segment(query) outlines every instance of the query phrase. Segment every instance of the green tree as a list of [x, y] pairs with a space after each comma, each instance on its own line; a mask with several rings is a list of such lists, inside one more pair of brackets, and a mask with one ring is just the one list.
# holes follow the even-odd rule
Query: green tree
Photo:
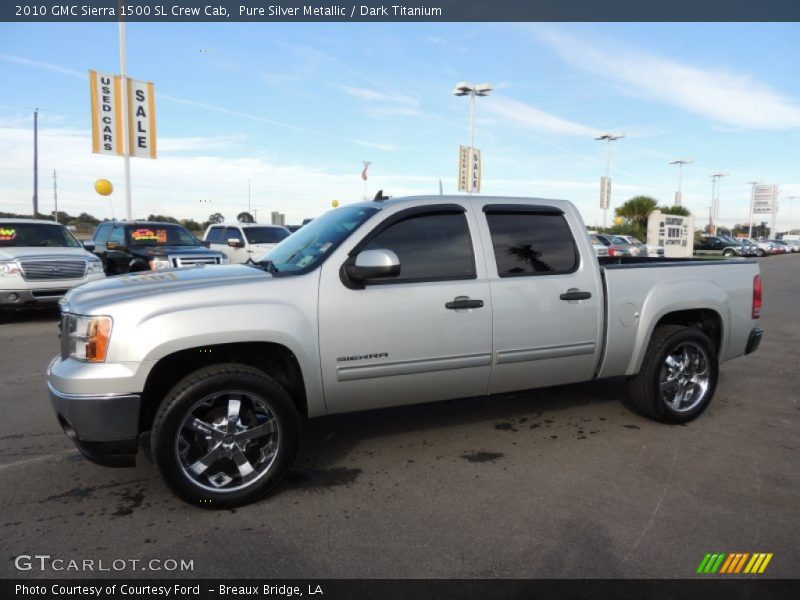
[[221, 213], [217, 212], [212, 214], [209, 217], [208, 222], [212, 224], [223, 223], [225, 219], [223, 215]]
[[171, 223], [179, 224], [179, 221], [175, 218], [170, 216], [158, 214], [149, 214], [146, 220], [149, 221], [153, 221]]
[[248, 211], [243, 211], [237, 215], [237, 222], [242, 223], [256, 223], [254, 218]]
[[657, 208], [658, 204], [656, 200], [647, 196], [637, 196], [627, 201], [615, 210], [616, 215], [644, 229], [647, 223], [647, 219], [650, 213]]
[[198, 232], [202, 231], [201, 224], [192, 219], [181, 219], [180, 224], [187, 228], [190, 231], [194, 232]]
[[677, 205], [671, 206], [662, 206], [658, 208], [663, 214], [666, 214], [680, 216], [691, 216], [691, 212], [686, 207]]

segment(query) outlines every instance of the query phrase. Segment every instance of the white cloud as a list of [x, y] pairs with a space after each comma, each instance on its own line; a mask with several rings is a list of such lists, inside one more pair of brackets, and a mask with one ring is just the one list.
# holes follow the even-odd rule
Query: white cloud
[[700, 67], [645, 53], [638, 49], [619, 46], [594, 44], [578, 38], [566, 35], [551, 28], [536, 27], [538, 40], [554, 49], [563, 60], [574, 67], [616, 84], [619, 90], [624, 93], [675, 106], [710, 119], [718, 123], [738, 129], [755, 129], [776, 130], [800, 127], [800, 104], [747, 74], [720, 67]]
[[359, 100], [367, 104], [366, 113], [371, 116], [420, 116], [419, 104], [417, 100], [409, 96], [405, 95], [379, 91], [372, 88], [368, 88], [348, 86], [342, 86], [341, 88], [346, 94]]
[[585, 125], [570, 121], [546, 112], [529, 104], [524, 103], [514, 99], [500, 95], [495, 95], [490, 102], [483, 103], [481, 109], [529, 129], [545, 133], [550, 133], [562, 135], [589, 137], [597, 135], [598, 130]]

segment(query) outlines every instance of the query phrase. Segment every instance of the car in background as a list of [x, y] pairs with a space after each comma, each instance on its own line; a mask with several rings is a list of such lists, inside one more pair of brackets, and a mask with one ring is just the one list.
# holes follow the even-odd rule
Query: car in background
[[756, 247], [756, 256], [763, 257], [769, 255], [780, 253], [777, 249], [775, 245], [767, 241], [755, 239], [745, 238], [745, 241], [750, 243]]
[[637, 238], [633, 236], [619, 235], [618, 237], [624, 240], [630, 244], [638, 250], [640, 256], [664, 257], [664, 247], [660, 246], [652, 245], [642, 242]]
[[107, 275], [113, 275], [187, 267], [227, 264], [229, 260], [224, 253], [207, 248], [203, 243], [184, 227], [178, 224], [149, 221], [108, 221], [100, 224], [95, 231], [92, 241], [85, 243], [86, 248], [100, 258]]
[[794, 252], [800, 252], [800, 239], [789, 239], [783, 238], [782, 241], [786, 242], [788, 245], [792, 247]]
[[724, 236], [718, 236], [718, 237], [731, 245], [734, 249], [736, 255], [745, 257], [756, 256], [758, 255], [758, 250], [756, 246], [746, 239], [740, 238], [736, 238], [729, 236]]
[[639, 250], [619, 236], [607, 234], [594, 233], [596, 234], [591, 234], [606, 247], [608, 251], [608, 256], [638, 256]]
[[609, 256], [609, 251], [607, 247], [594, 235], [590, 235], [590, 239], [594, 250], [597, 257], [605, 257]]
[[0, 309], [11, 310], [29, 307], [54, 305], [71, 289], [83, 283], [105, 277], [101, 261], [85, 249], [75, 237], [65, 226], [52, 221], [28, 219], [0, 219]]
[[785, 253], [789, 253], [796, 252], [794, 246], [790, 245], [787, 241], [774, 239], [771, 239], [766, 241], [768, 241], [778, 248], [781, 252]]
[[253, 223], [233, 223], [231, 224], [212, 224], [206, 230], [203, 240], [209, 248], [223, 252], [228, 255], [231, 263], [242, 264], [269, 251], [292, 233], [285, 227], [278, 225], [265, 225]]
[[727, 257], [744, 256], [746, 247], [742, 242], [723, 236], [704, 236], [698, 241], [694, 243], [694, 254], [702, 256], [722, 256]]

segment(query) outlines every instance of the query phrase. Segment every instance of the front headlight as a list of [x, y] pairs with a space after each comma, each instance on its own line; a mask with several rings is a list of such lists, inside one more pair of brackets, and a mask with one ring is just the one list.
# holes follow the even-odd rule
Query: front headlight
[[0, 261], [0, 276], [17, 276], [22, 275], [22, 272], [19, 263], [12, 261]]
[[92, 274], [103, 273], [104, 271], [102, 262], [98, 259], [90, 259], [88, 262], [86, 274], [88, 275]]
[[86, 316], [69, 314], [67, 320], [66, 331], [62, 331], [62, 335], [67, 335], [68, 356], [86, 362], [105, 362], [113, 322], [110, 316]]
[[154, 258], [149, 261], [149, 265], [151, 270], [161, 270], [173, 268], [171, 263], [169, 259], [163, 258]]

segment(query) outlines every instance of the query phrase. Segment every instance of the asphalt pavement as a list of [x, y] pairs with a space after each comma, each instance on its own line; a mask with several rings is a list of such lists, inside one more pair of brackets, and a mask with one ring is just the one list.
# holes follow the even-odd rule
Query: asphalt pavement
[[[154, 467], [141, 457], [135, 469], [109, 469], [93, 465], [80, 456], [58, 426], [47, 397], [44, 374], [49, 358], [58, 352], [56, 313], [23, 313], [0, 325], [0, 577], [174, 576], [176, 572], [146, 570], [150, 560], [192, 560], [193, 570], [179, 574], [192, 577], [328, 578], [641, 577], [690, 578], [707, 552], [774, 552], [764, 577], [797, 577], [800, 565], [800, 255], [760, 259], [764, 284], [763, 341], [758, 353], [723, 364], [716, 396], [704, 416], [686, 426], [665, 426], [636, 415], [621, 403], [626, 391], [621, 379], [537, 390], [500, 398], [465, 400], [324, 418], [307, 423], [301, 455], [286, 482], [264, 501], [235, 510], [211, 511], [183, 504], [165, 489]], [[91, 560], [95, 570], [16, 570], [15, 556], [48, 554], [52, 559]]]

